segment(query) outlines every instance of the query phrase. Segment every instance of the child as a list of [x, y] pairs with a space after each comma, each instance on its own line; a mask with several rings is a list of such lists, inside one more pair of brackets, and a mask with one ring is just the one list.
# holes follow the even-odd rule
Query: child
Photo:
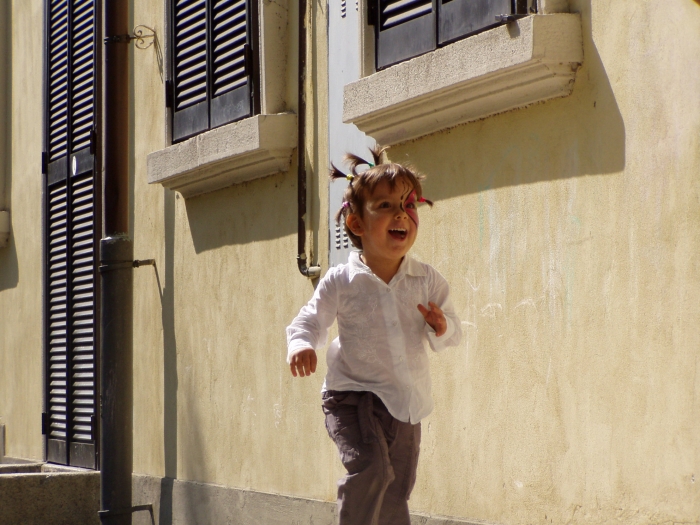
[[[351, 252], [348, 263], [330, 269], [319, 283], [312, 298], [287, 329], [288, 359], [293, 376], [306, 376], [315, 372], [317, 360], [315, 349], [325, 345], [328, 329], [337, 317], [339, 337], [331, 343], [327, 353], [328, 370], [322, 391], [323, 406], [328, 433], [337, 446], [347, 474], [338, 483], [339, 525], [409, 525], [408, 499], [414, 485], [421, 434], [420, 421], [432, 411], [431, 385], [425, 342], [435, 351], [459, 344], [461, 337], [460, 322], [454, 311], [446, 280], [429, 265], [417, 262], [407, 255], [415, 240], [418, 228], [417, 202], [430, 202], [422, 198], [421, 177], [404, 165], [379, 162], [383, 149], [373, 149], [374, 165], [354, 155], [345, 156], [353, 171], [346, 176], [333, 167], [330, 177], [350, 180], [335, 220], [343, 220], [347, 234], [359, 252]], [[359, 174], [356, 168], [367, 164], [370, 168]]]

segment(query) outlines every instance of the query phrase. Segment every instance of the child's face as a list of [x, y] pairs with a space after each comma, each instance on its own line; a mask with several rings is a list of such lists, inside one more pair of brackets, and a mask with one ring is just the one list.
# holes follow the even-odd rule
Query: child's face
[[[392, 190], [388, 182], [382, 181], [375, 188], [372, 194], [367, 196], [362, 218], [355, 214], [349, 214], [347, 220], [348, 228], [362, 239], [363, 253], [366, 260], [379, 259], [386, 261], [399, 262], [410, 249], [415, 241], [417, 233], [417, 216], [415, 212], [416, 205], [415, 198], [408, 199], [414, 189], [405, 179], [399, 179]], [[411, 215], [415, 216], [414, 220]]]

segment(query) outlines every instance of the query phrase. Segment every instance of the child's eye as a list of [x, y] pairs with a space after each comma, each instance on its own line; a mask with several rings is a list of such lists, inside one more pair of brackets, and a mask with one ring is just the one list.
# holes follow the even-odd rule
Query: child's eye
[[411, 209], [415, 209], [416, 208], [416, 204], [413, 202], [409, 203], [407, 203], [405, 204], [405, 208]]
[[386, 208], [390, 207], [390, 203], [386, 201], [382, 202], [381, 202], [379, 206], [381, 208]]

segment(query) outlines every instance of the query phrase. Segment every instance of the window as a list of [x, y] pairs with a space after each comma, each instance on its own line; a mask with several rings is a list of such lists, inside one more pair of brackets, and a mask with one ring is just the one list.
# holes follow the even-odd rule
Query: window
[[[397, 7], [394, 11], [384, 11], [385, 19], [370, 11], [360, 22], [362, 78], [344, 85], [342, 122], [351, 123], [383, 145], [397, 144], [462, 124], [571, 94], [577, 71], [583, 61], [583, 45], [580, 15], [566, 13], [566, 3], [558, 0], [536, 0], [538, 14], [523, 16], [503, 13], [510, 22], [474, 32], [478, 20], [487, 21], [499, 8], [499, 0], [434, 0], [424, 12], [419, 9], [400, 11], [399, 7], [421, 6], [417, 0], [394, 1], [368, 0], [364, 7]], [[387, 59], [383, 49], [397, 52], [411, 46], [397, 43], [406, 38], [405, 29], [410, 27], [413, 40], [422, 40], [425, 35], [418, 36], [423, 17], [429, 17], [437, 13], [423, 28], [432, 39], [424, 48]], [[471, 16], [468, 5], [490, 5], [491, 15], [484, 17]], [[390, 19], [388, 14], [402, 13], [404, 18]], [[506, 6], [522, 8], [520, 0], [514, 5], [508, 0]], [[367, 25], [367, 19], [376, 21], [373, 28]], [[384, 69], [375, 70], [375, 62]]]
[[147, 171], [149, 184], [158, 184], [178, 192], [188, 198], [289, 169], [293, 149], [296, 145], [297, 129], [295, 110], [296, 95], [288, 89], [289, 70], [294, 67], [294, 17], [289, 14], [294, 0], [277, 0], [273, 2], [254, 0], [167, 0], [170, 9], [169, 14], [170, 37], [167, 51], [171, 80], [167, 90], [172, 136], [166, 138], [166, 147], [149, 154]]
[[254, 38], [257, 33], [257, 18], [254, 12], [258, 2], [251, 0], [174, 0], [171, 7], [172, 63], [171, 68], [173, 79], [168, 88], [171, 92], [173, 123], [173, 142], [178, 142], [204, 131], [259, 113], [255, 108], [258, 97], [255, 89], [258, 83], [254, 74], [255, 52]]
[[96, 469], [96, 343], [97, 339], [96, 276], [96, 259], [99, 225], [100, 184], [95, 167], [95, 141], [97, 81], [96, 40], [97, 30], [96, 0], [46, 0], [47, 34], [45, 96], [46, 101], [44, 171], [45, 211], [44, 245], [45, 281], [44, 329], [45, 337], [45, 391], [47, 412], [44, 421], [47, 461]]
[[459, 39], [504, 23], [496, 18], [502, 15], [525, 15], [528, 11], [528, 0], [368, 0], [373, 8], [370, 12], [370, 18], [375, 28], [376, 66], [377, 70], [422, 54]]

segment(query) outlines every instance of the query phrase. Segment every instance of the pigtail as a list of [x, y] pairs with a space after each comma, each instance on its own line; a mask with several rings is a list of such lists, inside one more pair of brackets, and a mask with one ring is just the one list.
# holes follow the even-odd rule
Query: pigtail
[[332, 163], [331, 164], [331, 169], [329, 175], [329, 176], [332, 180], [341, 179], [339, 178], [347, 179], [347, 175], [342, 172]]
[[345, 163], [349, 166], [351, 171], [353, 175], [358, 175], [357, 167], [363, 165], [367, 165], [368, 167], [372, 167], [372, 164], [359, 156], [351, 153], [347, 153], [344, 157]]
[[380, 147], [377, 143], [373, 148], [369, 148], [371, 153], [374, 161], [374, 165], [377, 166], [383, 163], [382, 158], [383, 153], [389, 149], [389, 146]]

